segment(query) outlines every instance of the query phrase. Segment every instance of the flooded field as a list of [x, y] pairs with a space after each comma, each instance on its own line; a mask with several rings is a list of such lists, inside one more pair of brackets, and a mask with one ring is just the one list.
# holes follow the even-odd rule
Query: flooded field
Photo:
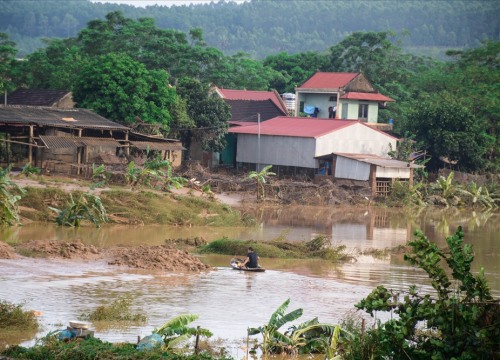
[[[317, 317], [323, 322], [336, 323], [355, 310], [353, 306], [379, 284], [402, 290], [411, 284], [417, 284], [425, 290], [429, 290], [427, 278], [422, 272], [404, 263], [401, 256], [359, 257], [357, 262], [337, 264], [319, 260], [299, 260], [261, 259], [261, 264], [268, 269], [265, 273], [250, 273], [234, 271], [228, 267], [231, 256], [202, 256], [202, 260], [216, 269], [198, 274], [177, 274], [131, 270], [108, 265], [104, 262], [88, 262], [69, 260], [50, 260], [26, 258], [18, 260], [0, 260], [0, 298], [17, 303], [25, 303], [27, 308], [41, 311], [42, 328], [36, 336], [40, 337], [53, 330], [65, 328], [69, 321], [125, 294], [133, 295], [135, 310], [142, 310], [148, 317], [147, 325], [138, 325], [117, 329], [95, 327], [96, 336], [104, 340], [136, 342], [137, 336], [145, 336], [171, 318], [186, 313], [199, 314], [196, 324], [211, 330], [217, 338], [225, 339], [224, 345], [235, 358], [243, 358], [247, 327], [263, 325], [275, 309], [287, 298], [291, 299], [290, 309], [304, 308], [303, 321]], [[414, 230], [421, 229], [432, 240], [444, 245], [445, 236], [452, 234], [460, 224], [464, 228], [466, 242], [473, 244], [476, 255], [474, 270], [484, 267], [494, 295], [500, 296], [500, 215], [494, 213], [459, 210], [441, 211], [426, 209], [418, 213], [374, 208], [333, 210], [328, 208], [300, 207], [294, 208], [263, 208], [253, 213], [260, 225], [253, 228], [188, 228], [157, 226], [132, 227], [124, 226], [106, 226], [100, 229], [91, 228], [69, 229], [47, 224], [32, 224], [22, 227], [0, 229], [0, 238], [11, 245], [30, 240], [49, 240], [72, 241], [80, 238], [84, 243], [106, 248], [117, 245], [135, 246], [143, 244], [158, 245], [170, 238], [203, 237], [208, 241], [225, 236], [232, 238], [263, 240], [281, 238], [293, 241], [307, 241], [317, 234], [327, 234], [335, 244], [344, 244], [350, 249], [386, 248], [404, 244], [412, 238]], [[26, 345], [33, 344], [36, 338], [30, 335], [15, 339]]]

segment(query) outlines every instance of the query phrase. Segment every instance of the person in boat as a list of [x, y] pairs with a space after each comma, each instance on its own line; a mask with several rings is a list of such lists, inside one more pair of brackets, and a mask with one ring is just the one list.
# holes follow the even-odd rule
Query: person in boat
[[252, 247], [249, 247], [248, 249], [247, 256], [245, 260], [240, 266], [240, 267], [253, 268], [258, 268], [258, 260], [259, 258]]

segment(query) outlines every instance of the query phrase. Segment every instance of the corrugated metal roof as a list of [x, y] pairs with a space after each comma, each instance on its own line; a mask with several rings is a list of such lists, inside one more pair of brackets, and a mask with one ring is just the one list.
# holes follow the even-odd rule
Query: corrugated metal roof
[[340, 97], [342, 99], [362, 100], [373, 101], [394, 102], [395, 100], [379, 93], [369, 93], [353, 92], [349, 92]]
[[181, 143], [179, 142], [154, 142], [136, 141], [132, 141], [130, 142], [131, 146], [135, 147], [141, 150], [145, 150], [149, 148], [151, 150], [155, 150], [159, 151], [164, 150], [184, 150]]
[[231, 100], [225, 99], [226, 103], [231, 107], [231, 117], [230, 121], [241, 121], [258, 122], [258, 113], [262, 122], [263, 121], [279, 116], [288, 115], [288, 113], [277, 107], [273, 101], [269, 99], [267, 100]]
[[216, 87], [216, 91], [220, 94], [223, 99], [230, 100], [270, 100], [280, 109], [281, 109], [286, 115], [287, 111], [284, 104], [276, 93], [272, 91], [259, 91], [241, 90], [223, 89]]
[[81, 146], [78, 141], [77, 138], [73, 137], [51, 136], [41, 135], [40, 138], [42, 142], [45, 146], [46, 147], [50, 149], [65, 148], [76, 148], [80, 146]]
[[342, 153], [334, 153], [336, 155], [363, 162], [376, 165], [385, 168], [422, 168], [423, 166], [399, 160], [388, 158], [373, 154], [364, 154]]
[[81, 144], [88, 146], [92, 146], [109, 147], [115, 148], [121, 146], [121, 145], [117, 140], [109, 138], [102, 138], [80, 137], [82, 138], [78, 138]]
[[66, 96], [71, 94], [66, 90], [42, 89], [18, 89], [13, 92], [7, 96], [7, 105], [18, 105], [41, 106], [51, 106]]
[[344, 87], [355, 78], [360, 74], [358, 73], [348, 73], [326, 72], [317, 72], [301, 85], [296, 89], [336, 89]]
[[41, 135], [40, 138], [45, 146], [50, 149], [63, 148], [75, 148], [83, 146], [91, 146], [110, 147], [115, 148], [121, 145], [117, 140], [109, 138], [78, 137], [60, 136], [53, 136]]
[[40, 125], [67, 128], [82, 128], [95, 129], [118, 130], [129, 130], [129, 128], [109, 120], [87, 109], [64, 109], [48, 107], [21, 106], [7, 105], [0, 105], [0, 124], [13, 124]]
[[[265, 121], [260, 124], [260, 135], [267, 135], [301, 137], [316, 138], [321, 136], [358, 123], [358, 121], [349, 120], [327, 119], [306, 118], [298, 117], [289, 117], [281, 116]], [[238, 126], [227, 129], [231, 133], [248, 134], [259, 134], [259, 128], [258, 124], [252, 123], [252, 125], [244, 126]]]

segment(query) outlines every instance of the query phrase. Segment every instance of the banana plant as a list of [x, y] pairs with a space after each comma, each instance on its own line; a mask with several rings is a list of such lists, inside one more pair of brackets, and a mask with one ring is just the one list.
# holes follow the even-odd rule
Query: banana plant
[[89, 221], [99, 228], [100, 224], [109, 221], [104, 207], [101, 200], [98, 196], [90, 194], [80, 194], [75, 202], [71, 193], [67, 207], [61, 210], [56, 208], [50, 207], [48, 208], [57, 213], [56, 222], [60, 225], [78, 227], [80, 226], [82, 221]]
[[303, 354], [326, 353], [330, 347], [330, 340], [334, 333], [335, 326], [330, 324], [320, 323], [317, 318], [311, 320], [289, 328], [285, 335], [288, 335], [290, 342], [288, 345], [288, 352], [294, 354], [298, 353]]
[[300, 308], [287, 313], [286, 312], [291, 299], [287, 299], [284, 303], [280, 305], [276, 311], [272, 315], [267, 324], [256, 328], [247, 328], [248, 336], [261, 334], [263, 338], [262, 346], [261, 347], [264, 354], [269, 354], [277, 352], [282, 349], [289, 348], [292, 343], [291, 339], [283, 333], [279, 331], [281, 327], [287, 323], [295, 320], [302, 316], [303, 310]]
[[487, 188], [482, 186], [478, 186], [473, 180], [466, 189], [461, 189], [460, 192], [470, 198], [470, 201], [473, 208], [479, 204], [485, 207], [490, 208], [499, 207], [495, 200], [490, 194]]
[[440, 176], [432, 186], [431, 185], [432, 189], [439, 193], [440, 197], [441, 196], [448, 201], [449, 200], [457, 193], [458, 189], [453, 183], [454, 176], [454, 172], [450, 172], [448, 176], [445, 178], [444, 176]]
[[140, 172], [141, 174], [141, 170], [140, 168], [136, 168], [135, 165], [134, 161], [131, 161], [128, 165], [127, 170], [125, 174], [125, 178], [127, 182], [127, 184], [131, 186], [133, 188], [138, 183]]
[[97, 166], [94, 164], [92, 164], [92, 181], [94, 181], [94, 184], [89, 188], [93, 189], [98, 188], [103, 186], [108, 182], [110, 175], [106, 170], [106, 168], [104, 164]]
[[273, 176], [277, 175], [269, 170], [272, 168], [272, 165], [267, 165], [259, 172], [255, 171], [251, 171], [247, 174], [249, 179], [255, 179], [256, 181], [257, 193], [257, 200], [259, 201], [265, 198], [265, 190], [264, 185], [266, 181], [269, 176]]
[[31, 175], [40, 175], [41, 173], [41, 169], [35, 166], [33, 166], [32, 167], [31, 162], [27, 162], [22, 169], [21, 174], [27, 176], [25, 177], [29, 177]]
[[[10, 167], [3, 169], [0, 166], [0, 225], [6, 224], [7, 225], [12, 225], [16, 224], [20, 222], [18, 213], [18, 209], [16, 203], [21, 199], [21, 195], [25, 193], [25, 191], [12, 181], [9, 177]], [[15, 192], [20, 193], [16, 195]]]
[[193, 336], [196, 336], [197, 340], [199, 336], [210, 337], [213, 335], [209, 330], [198, 327], [190, 327], [187, 325], [199, 318], [198, 315], [192, 314], [182, 314], [168, 321], [159, 328], [154, 330], [153, 332], [162, 336], [164, 343], [164, 347], [166, 350], [170, 350], [183, 343]]

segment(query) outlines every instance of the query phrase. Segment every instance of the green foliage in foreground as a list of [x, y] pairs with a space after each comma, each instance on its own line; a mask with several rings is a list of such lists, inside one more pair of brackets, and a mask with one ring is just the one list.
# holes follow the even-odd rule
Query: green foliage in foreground
[[[210, 337], [213, 335], [209, 330], [199, 327], [190, 327], [187, 325], [196, 320], [199, 316], [192, 314], [182, 314], [168, 321], [159, 328], [154, 330], [154, 333], [161, 335], [165, 344], [165, 349], [171, 349], [183, 343], [195, 335], [199, 339], [199, 336]], [[198, 350], [196, 347], [195, 349], [196, 353]]]
[[18, 214], [17, 202], [21, 199], [21, 195], [17, 195], [16, 192], [19, 193], [24, 194], [24, 190], [18, 187], [9, 177], [10, 167], [3, 169], [0, 166], [0, 225], [12, 225], [16, 224], [20, 222]]
[[121, 321], [144, 322], [148, 319], [144, 314], [131, 312], [132, 298], [130, 295], [125, 295], [115, 300], [109, 305], [102, 305], [98, 306], [95, 310], [87, 314], [84, 314], [80, 317], [85, 320], [96, 321]]
[[161, 349], [155, 349], [148, 351], [140, 352], [136, 350], [136, 345], [127, 343], [117, 344], [102, 341], [96, 338], [91, 338], [84, 340], [79, 340], [66, 342], [60, 341], [53, 335], [44, 338], [41, 343], [29, 348], [19, 346], [15, 346], [3, 352], [2, 355], [12, 358], [18, 359], [49, 360], [89, 360], [101, 359], [112, 360], [154, 360], [158, 359], [171, 360], [228, 360], [231, 358], [223, 357], [215, 357], [207, 353], [203, 353], [196, 355], [185, 355], [177, 354]]
[[340, 261], [347, 260], [349, 257], [345, 250], [347, 248], [343, 245], [335, 246], [331, 244], [329, 238], [320, 235], [308, 242], [290, 242], [278, 240], [268, 241], [257, 241], [249, 240], [245, 241], [231, 239], [224, 237], [213, 241], [206, 245], [202, 246], [197, 250], [201, 253], [212, 253], [230, 255], [245, 255], [249, 246], [253, 247], [260, 257], [277, 258], [319, 258], [334, 261]]
[[254, 328], [247, 328], [248, 335], [256, 335], [261, 334], [263, 339], [261, 346], [263, 354], [278, 354], [285, 353], [293, 355], [299, 354], [326, 353], [330, 342], [329, 340], [333, 333], [335, 328], [333, 325], [319, 323], [317, 318], [305, 322], [298, 325], [291, 326], [284, 332], [281, 330], [287, 323], [295, 321], [301, 317], [304, 310], [300, 308], [286, 313], [287, 309], [291, 299], [287, 299], [284, 303], [280, 305], [277, 309], [271, 316], [267, 324]]
[[14, 304], [7, 301], [0, 300], [0, 330], [15, 328], [34, 329], [38, 328], [38, 322], [35, 315], [32, 311], [28, 311], [24, 310], [22, 304]]
[[[500, 354], [500, 300], [492, 298], [482, 268], [478, 275], [471, 274], [471, 264], [474, 258], [472, 246], [463, 243], [463, 233], [460, 227], [455, 234], [447, 238], [448, 250], [442, 250], [434, 243], [430, 242], [421, 232], [416, 232], [416, 239], [409, 243], [413, 249], [411, 254], [405, 255], [405, 260], [422, 269], [429, 275], [434, 292], [430, 294], [420, 294], [415, 286], [411, 286], [401, 300], [398, 294], [379, 285], [369, 296], [356, 305], [359, 309], [363, 309], [372, 315], [377, 311], [391, 312], [398, 316], [367, 332], [378, 344], [372, 354], [376, 358], [401, 359], [405, 358], [418, 359], [492, 359]], [[443, 268], [445, 262], [450, 270]]]

